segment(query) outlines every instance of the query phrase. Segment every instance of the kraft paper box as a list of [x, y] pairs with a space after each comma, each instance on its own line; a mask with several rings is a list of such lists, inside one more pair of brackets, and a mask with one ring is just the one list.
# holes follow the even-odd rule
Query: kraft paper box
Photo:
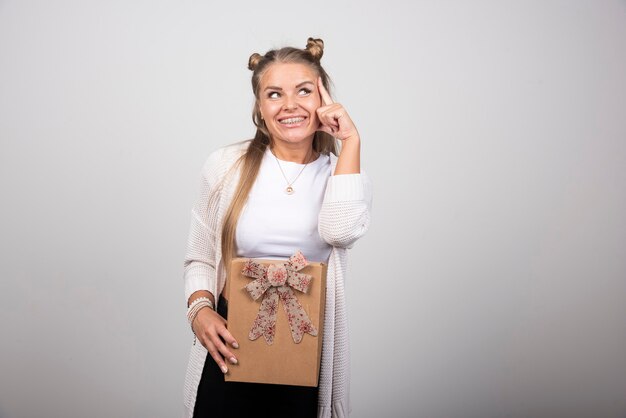
[[[232, 260], [226, 291], [228, 302], [227, 328], [239, 344], [239, 348], [232, 350], [238, 360], [238, 365], [229, 364], [225, 380], [230, 381], [279, 384], [302, 386], [317, 386], [318, 382], [323, 331], [327, 265], [319, 262], [303, 263], [304, 257], [298, 259], [302, 254], [298, 252], [289, 259], [295, 263], [288, 263], [287, 268], [275, 267], [287, 265], [285, 260], [266, 260], [239, 258]], [[271, 289], [268, 277], [282, 277], [286, 271], [290, 278], [281, 286], [276, 287], [276, 280], [272, 281]], [[262, 305], [270, 308], [257, 320]], [[241, 272], [245, 269], [250, 274], [257, 277], [249, 277]], [[289, 308], [291, 323], [285, 310], [285, 305]], [[271, 327], [273, 313], [275, 316], [275, 328]], [[304, 315], [297, 308], [298, 302], [304, 311]], [[251, 295], [251, 291], [257, 297], [256, 301]], [[304, 288], [307, 292], [301, 292], [298, 288]], [[295, 337], [292, 333], [292, 328], [296, 330]], [[298, 300], [294, 303], [292, 295]], [[293, 266], [300, 269], [294, 271]], [[305, 321], [307, 316], [310, 322]]]

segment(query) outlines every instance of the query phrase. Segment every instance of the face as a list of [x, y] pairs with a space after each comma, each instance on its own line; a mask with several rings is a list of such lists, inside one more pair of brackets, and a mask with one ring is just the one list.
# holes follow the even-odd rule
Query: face
[[319, 125], [316, 110], [322, 105], [316, 82], [318, 77], [315, 71], [305, 64], [291, 63], [274, 63], [266, 70], [260, 80], [259, 105], [261, 113], [271, 137], [275, 141], [284, 141], [288, 143], [295, 144], [311, 141]]

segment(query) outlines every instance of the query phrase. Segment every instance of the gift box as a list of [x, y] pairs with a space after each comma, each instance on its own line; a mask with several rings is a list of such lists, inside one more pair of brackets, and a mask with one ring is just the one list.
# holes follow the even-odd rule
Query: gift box
[[302, 253], [298, 252], [287, 260], [267, 260], [240, 258], [232, 259], [226, 290], [228, 305], [227, 328], [240, 345], [234, 352], [239, 364], [230, 365], [224, 380], [229, 381], [279, 384], [303, 386], [318, 386], [318, 381], [322, 343], [327, 264], [317, 262], [308, 262]]

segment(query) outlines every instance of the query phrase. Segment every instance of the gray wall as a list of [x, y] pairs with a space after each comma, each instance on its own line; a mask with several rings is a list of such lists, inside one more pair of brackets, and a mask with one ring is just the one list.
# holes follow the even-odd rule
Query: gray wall
[[0, 417], [173, 417], [181, 413], [183, 379], [191, 337], [186, 321], [182, 282], [182, 260], [202, 163], [211, 149], [252, 136], [248, 54], [288, 44], [303, 46], [309, 34], [324, 38], [327, 46], [323, 60], [336, 85], [336, 97], [348, 108], [363, 137], [363, 165], [376, 183], [372, 230], [352, 249], [348, 288], [353, 360], [354, 417], [626, 417], [626, 81], [626, 5], [624, 1], [393, 1], [346, 4], [328, 0], [313, 2], [105, 1], [0, 1], [0, 229]]

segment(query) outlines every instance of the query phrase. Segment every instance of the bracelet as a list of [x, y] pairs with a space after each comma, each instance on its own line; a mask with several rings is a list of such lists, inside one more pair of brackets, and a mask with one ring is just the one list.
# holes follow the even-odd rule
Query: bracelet
[[214, 309], [213, 305], [209, 299], [205, 298], [198, 298], [201, 299], [208, 299], [206, 300], [195, 300], [189, 308], [188, 313], [188, 319], [190, 327], [194, 336], [194, 340], [193, 345], [196, 345], [197, 337], [194, 330], [192, 325], [197, 315], [200, 310], [207, 307], [211, 309]]
[[188, 320], [190, 325], [192, 324], [197, 315], [200, 310], [206, 307], [213, 309], [213, 307], [210, 302], [206, 301], [202, 301], [193, 306], [194, 307], [189, 310], [188, 315]]
[[207, 297], [199, 297], [195, 299], [194, 299], [189, 306], [188, 310], [191, 310], [196, 304], [201, 302], [202, 301], [206, 301], [210, 305], [211, 309], [214, 309], [214, 306], [210, 299]]
[[190, 305], [188, 309], [187, 314], [188, 321], [191, 326], [197, 315], [199, 311], [203, 308], [208, 307], [213, 310], [214, 306], [210, 299], [206, 297], [199, 297], [193, 301]]

